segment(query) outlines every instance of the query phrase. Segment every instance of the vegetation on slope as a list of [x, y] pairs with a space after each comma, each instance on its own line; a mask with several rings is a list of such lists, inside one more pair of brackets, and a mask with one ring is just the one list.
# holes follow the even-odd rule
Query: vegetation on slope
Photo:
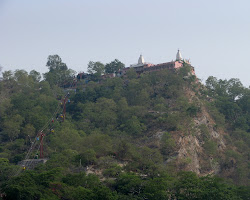
[[[3, 72], [3, 79], [0, 83], [1, 98], [0, 103], [0, 172], [1, 191], [5, 199], [247, 199], [249, 195], [248, 183], [249, 179], [249, 125], [250, 93], [249, 89], [243, 87], [239, 80], [235, 79], [225, 81], [210, 77], [206, 83], [206, 88], [197, 82], [195, 77], [189, 75], [190, 66], [186, 65], [177, 72], [166, 70], [144, 74], [137, 78], [135, 71], [130, 70], [125, 77], [119, 77], [101, 80], [99, 70], [93, 67], [94, 79], [88, 83], [82, 82], [75, 91], [70, 91], [70, 101], [67, 105], [67, 116], [64, 122], [55, 119], [53, 125], [54, 133], [50, 132], [50, 126], [45, 130], [46, 134], [44, 146], [45, 157], [49, 158], [46, 164], [38, 166], [35, 170], [26, 170], [18, 176], [12, 177], [19, 168], [16, 164], [23, 159], [31, 145], [32, 140], [52, 115], [65, 93], [61, 87], [64, 83], [72, 78], [73, 73], [61, 60], [59, 56], [49, 56], [47, 64], [50, 71], [44, 74], [45, 79], [41, 81], [41, 75], [34, 70], [28, 74], [25, 70], [9, 71]], [[227, 145], [226, 149], [219, 153], [216, 142], [210, 138], [207, 126], [199, 125], [206, 156], [214, 156], [222, 168], [217, 175], [224, 177], [227, 181], [211, 176], [199, 177], [192, 172], [179, 172], [193, 161], [187, 157], [180, 162], [174, 157], [178, 149], [176, 137], [194, 135], [194, 119], [202, 114], [203, 104], [216, 123], [214, 129], [223, 130]], [[116, 60], [106, 65], [108, 71], [124, 67]], [[187, 95], [187, 91], [193, 91], [197, 98], [191, 101]], [[105, 70], [105, 65], [92, 62], [92, 66]], [[37, 149], [31, 153], [31, 158], [35, 158]], [[239, 186], [232, 185], [231, 181]]]

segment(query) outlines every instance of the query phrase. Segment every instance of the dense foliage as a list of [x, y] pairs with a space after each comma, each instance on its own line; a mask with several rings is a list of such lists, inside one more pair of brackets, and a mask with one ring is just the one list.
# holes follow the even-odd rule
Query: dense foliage
[[[222, 80], [218, 80], [214, 77], [209, 77], [206, 82], [207, 89], [208, 89], [205, 93], [214, 99], [210, 104], [210, 108], [216, 109], [221, 113], [215, 117], [218, 118], [217, 123], [218, 126], [222, 126], [230, 134], [226, 136], [228, 146], [232, 146], [235, 148], [228, 149], [226, 153], [226, 157], [221, 161], [225, 168], [232, 165], [232, 161], [237, 162], [236, 169], [237, 173], [234, 178], [236, 180], [240, 182], [245, 182], [247, 185], [249, 182], [249, 172], [250, 164], [249, 166], [250, 144], [250, 89], [243, 86], [239, 79]], [[222, 121], [220, 116], [218, 119], [219, 115], [226, 119]]]
[[[235, 79], [224, 81], [211, 77], [207, 80], [206, 88], [196, 82], [196, 78], [190, 74], [190, 66], [186, 64], [178, 71], [165, 70], [143, 74], [139, 78], [133, 69], [129, 70], [126, 76], [101, 80], [100, 75], [105, 72], [112, 73], [124, 67], [118, 59], [105, 65], [100, 62], [90, 62], [88, 71], [100, 77], [88, 82], [81, 80], [76, 89], [63, 88], [64, 83], [71, 81], [74, 75], [73, 71], [68, 68], [58, 55], [49, 56], [47, 64], [49, 72], [45, 73], [43, 81], [40, 74], [34, 70], [29, 73], [23, 70], [3, 72], [3, 78], [0, 82], [0, 179], [2, 199], [115, 199], [119, 200], [134, 199], [248, 199], [250, 194], [248, 184], [249, 176], [250, 114], [250, 90], [243, 87], [239, 80]], [[194, 135], [193, 120], [201, 111], [201, 106], [203, 102], [216, 122], [216, 128], [225, 130], [229, 133], [226, 137], [229, 145], [224, 157], [219, 160], [220, 164], [226, 168], [231, 165], [232, 159], [237, 163], [236, 170], [228, 174], [221, 174], [226, 180], [213, 176], [198, 177], [195, 173], [179, 171], [191, 162], [188, 158], [179, 163], [174, 159], [176, 150], [175, 133], [182, 133], [186, 135]], [[50, 159], [45, 164], [37, 166], [34, 170], [25, 170], [17, 176], [14, 176], [20, 167], [16, 164], [25, 158], [33, 140], [42, 128], [46, 134], [44, 148], [45, 156]], [[208, 136], [207, 126], [200, 126], [207, 154], [216, 157], [217, 147]], [[64, 109], [60, 106], [63, 96], [68, 93], [70, 99], [66, 106], [67, 116], [64, 122], [58, 118]], [[190, 102], [185, 93], [187, 89], [195, 92], [199, 99]], [[29, 157], [34, 159], [39, 149], [34, 149]], [[155, 140], [154, 132], [159, 132], [159, 136]]]

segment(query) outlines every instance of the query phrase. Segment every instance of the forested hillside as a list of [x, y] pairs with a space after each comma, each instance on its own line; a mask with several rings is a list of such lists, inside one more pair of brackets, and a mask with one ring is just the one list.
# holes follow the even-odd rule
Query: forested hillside
[[[165, 70], [137, 75], [133, 69], [129, 70], [126, 76], [102, 79], [101, 75], [107, 67], [109, 74], [125, 66], [120, 61], [116, 60], [106, 65], [99, 62], [91, 62], [89, 70], [93, 75], [91, 81], [78, 80], [75, 88], [70, 87], [64, 88], [65, 83], [72, 83], [74, 74], [58, 56], [49, 56], [47, 64], [49, 70], [43, 77], [36, 71], [27, 72], [23, 70], [18, 70], [14, 72], [6, 71], [2, 73], [3, 78], [0, 82], [0, 171], [1, 199], [38, 199], [101, 200], [110, 199], [114, 200], [143, 199], [155, 200], [162, 199], [249, 199], [250, 195], [249, 179], [250, 175], [250, 89], [244, 87], [238, 79], [219, 80], [214, 77], [209, 77], [204, 85], [200, 83], [196, 76], [190, 74], [191, 66], [185, 63], [183, 67], [177, 70]], [[31, 149], [32, 144], [41, 130], [46, 134], [44, 138], [44, 157], [49, 159], [46, 163], [38, 166], [33, 170], [29, 169], [23, 169], [17, 163], [24, 159], [30, 149], [29, 159], [35, 159], [39, 153], [39, 147]], [[66, 108], [66, 117], [62, 116], [65, 97], [67, 95]]]

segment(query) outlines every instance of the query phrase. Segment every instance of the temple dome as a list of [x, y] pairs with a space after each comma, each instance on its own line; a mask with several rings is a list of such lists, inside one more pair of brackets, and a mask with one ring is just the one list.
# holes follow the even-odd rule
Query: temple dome
[[138, 64], [144, 64], [145, 62], [144, 58], [141, 54], [138, 60]]
[[178, 51], [176, 55], [176, 61], [180, 61], [183, 60], [182, 56], [179, 49], [178, 50]]

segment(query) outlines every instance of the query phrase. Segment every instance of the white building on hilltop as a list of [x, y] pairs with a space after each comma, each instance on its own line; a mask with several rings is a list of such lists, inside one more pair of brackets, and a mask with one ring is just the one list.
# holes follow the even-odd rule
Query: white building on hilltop
[[138, 64], [144, 64], [145, 62], [144, 58], [141, 54], [138, 60]]
[[178, 48], [178, 51], [176, 55], [176, 61], [182, 61], [183, 60], [180, 50]]

